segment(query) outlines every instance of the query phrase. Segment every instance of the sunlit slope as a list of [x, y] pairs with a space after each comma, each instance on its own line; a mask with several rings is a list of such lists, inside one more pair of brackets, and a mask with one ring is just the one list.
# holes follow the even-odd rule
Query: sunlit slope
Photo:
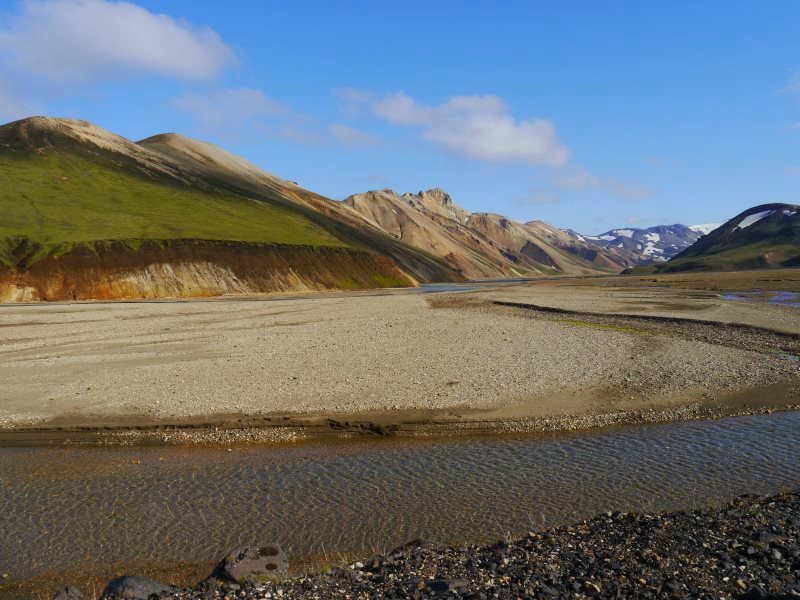
[[748, 209], [701, 238], [691, 246], [667, 262], [654, 266], [634, 268], [634, 273], [653, 272], [665, 273], [687, 271], [726, 271], [750, 269], [790, 267], [800, 265], [800, 206], [789, 204], [765, 204]]
[[[22, 151], [0, 152], [0, 204], [2, 211], [0, 222], [0, 238], [11, 240], [28, 239], [37, 249], [35, 258], [68, 251], [76, 244], [104, 240], [123, 240], [133, 245], [144, 240], [194, 239], [316, 246], [348, 246], [321, 227], [286, 208], [230, 194], [202, 191], [158, 177], [150, 177], [79, 154], [49, 150], [40, 152]], [[0, 261], [14, 265], [10, 242], [0, 247]]]
[[401, 243], [352, 214], [326, 210], [333, 202], [266, 173], [243, 160], [208, 144], [179, 138], [186, 148], [204, 150], [190, 161], [185, 154], [140, 145], [83, 121], [35, 117], [0, 126], [0, 300], [185, 296], [278, 291], [404, 286], [427, 281], [459, 279], [459, 275], [438, 259]]

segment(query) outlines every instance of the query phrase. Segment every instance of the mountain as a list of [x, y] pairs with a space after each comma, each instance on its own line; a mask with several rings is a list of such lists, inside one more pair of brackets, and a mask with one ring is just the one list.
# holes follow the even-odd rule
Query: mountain
[[706, 235], [712, 231], [720, 227], [724, 223], [710, 223], [706, 224], [692, 225], [688, 228], [702, 235]]
[[642, 264], [667, 261], [696, 242], [701, 237], [718, 225], [712, 224], [689, 226], [675, 224], [651, 227], [646, 229], [632, 228], [614, 229], [597, 236], [582, 235], [570, 230], [566, 230], [573, 238], [605, 248], [617, 248], [627, 253], [631, 258], [633, 264]]
[[661, 273], [685, 271], [711, 271], [800, 266], [800, 205], [786, 204], [765, 204], [748, 209], [701, 238], [691, 246], [666, 263], [634, 269], [633, 272], [657, 272]]
[[48, 299], [194, 296], [268, 291], [407, 286], [418, 282], [459, 280], [464, 277], [443, 261], [393, 238], [338, 202], [323, 197], [267, 173], [240, 158], [211, 145], [172, 134], [158, 135], [136, 143], [83, 121], [34, 117], [0, 126], [0, 301]]
[[618, 272], [633, 263], [614, 249], [604, 249], [572, 238], [561, 230], [539, 221], [520, 223], [499, 215], [488, 213], [470, 213], [455, 203], [449, 194], [438, 188], [415, 194], [408, 193], [400, 195], [391, 190], [371, 191], [350, 196], [343, 201], [344, 205], [362, 216], [366, 221], [402, 241], [445, 260], [451, 267], [471, 279], [517, 276], [563, 274], [588, 274]]

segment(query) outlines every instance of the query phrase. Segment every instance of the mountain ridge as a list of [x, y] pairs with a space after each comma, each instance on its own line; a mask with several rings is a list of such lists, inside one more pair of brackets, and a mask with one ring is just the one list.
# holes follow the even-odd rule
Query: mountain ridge
[[[183, 295], [416, 285], [421, 282], [508, 277], [615, 273], [645, 263], [668, 264], [668, 259], [693, 260], [731, 224], [663, 225], [645, 229], [617, 228], [595, 237], [560, 229], [539, 220], [520, 222], [492, 212], [469, 212], [440, 187], [400, 194], [388, 189], [363, 192], [338, 202], [271, 174], [243, 158], [207, 142], [165, 132], [134, 142], [86, 121], [35, 116], [0, 126], [0, 197], [5, 219], [0, 225], [0, 300]], [[786, 248], [745, 264], [772, 266], [794, 260], [791, 250]], [[754, 220], [749, 234], [764, 229]], [[742, 220], [756, 214], [755, 208], [742, 213]]]
[[614, 247], [625, 250], [635, 256], [634, 261], [639, 264], [644, 264], [654, 262], [665, 262], [693, 244], [705, 234], [704, 232], [713, 230], [714, 224], [688, 226], [678, 223], [669, 225], [659, 225], [646, 228], [640, 228], [630, 227], [613, 229], [598, 235], [590, 235], [580, 234], [572, 230], [565, 230], [571, 237], [607, 248]]
[[654, 272], [663, 273], [689, 271], [718, 271], [748, 269], [763, 269], [800, 266], [800, 204], [771, 203], [754, 206], [742, 212], [701, 238], [696, 243], [684, 250], [669, 261], [655, 266], [634, 268], [632, 272]]
[[635, 263], [630, 256], [612, 249], [603, 249], [573, 239], [555, 227], [540, 221], [522, 223], [498, 214], [487, 212], [469, 212], [454, 202], [451, 196], [439, 187], [415, 193], [400, 194], [390, 189], [374, 190], [349, 196], [342, 201], [344, 205], [357, 212], [370, 222], [397, 238], [442, 258], [469, 278], [484, 278], [514, 276], [533, 276], [559, 274], [595, 274], [619, 271]]
[[[158, 297], [166, 295], [209, 295], [238, 290], [253, 292], [413, 285], [417, 282], [459, 280], [463, 277], [438, 259], [388, 236], [332, 201], [272, 175], [212, 145], [176, 135], [159, 135], [136, 143], [84, 121], [33, 117], [0, 126], [0, 201], [5, 217], [0, 226], [0, 300], [18, 300], [115, 297], [113, 289], [125, 289], [126, 297]], [[216, 246], [221, 253], [206, 252], [202, 261], [195, 261], [185, 252], [171, 253], [169, 247], [188, 239]], [[183, 286], [172, 260], [177, 260], [184, 272], [207, 273], [206, 284]], [[261, 252], [273, 262], [255, 261], [259, 269], [251, 269], [236, 257], [238, 252]], [[211, 275], [209, 260], [226, 275]], [[121, 287], [115, 284], [124, 278], [138, 283]], [[291, 250], [300, 247], [312, 248], [312, 253]]]

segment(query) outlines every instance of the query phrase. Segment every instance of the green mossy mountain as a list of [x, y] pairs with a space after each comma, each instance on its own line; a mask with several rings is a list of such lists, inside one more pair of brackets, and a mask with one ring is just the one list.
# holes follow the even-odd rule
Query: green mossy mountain
[[690, 271], [726, 271], [800, 266], [800, 205], [775, 203], [756, 206], [743, 212], [698, 240], [691, 246], [665, 263], [633, 268], [629, 272], [637, 274], [652, 273], [666, 273]]
[[[114, 262], [113, 255], [126, 254], [124, 263], [135, 272], [135, 257], [143, 245], [147, 245], [147, 268], [159, 260], [154, 249], [165, 248], [164, 264], [179, 255], [186, 265], [186, 249], [199, 246], [185, 243], [192, 240], [216, 246], [222, 254], [233, 252], [237, 243], [253, 248], [270, 247], [269, 257], [281, 248], [296, 261], [281, 261], [283, 283], [277, 289], [378, 287], [428, 281], [460, 279], [459, 274], [440, 261], [360, 222], [334, 202], [264, 172], [245, 161], [211, 145], [168, 133], [136, 144], [83, 121], [34, 117], [0, 126], [0, 281], [20, 289], [35, 287], [35, 292], [0, 294], [3, 299], [51, 297], [43, 289], [54, 289], [51, 282], [25, 279], [37, 270], [56, 278], [71, 278], [57, 263], [76, 269], [100, 269], [99, 280]], [[359, 276], [351, 277], [343, 264], [354, 264], [352, 260], [342, 261], [343, 251], [358, 264]], [[244, 271], [234, 275], [266, 282], [265, 273], [254, 274]], [[69, 288], [72, 296], [96, 297], [98, 292], [84, 288], [82, 293]], [[293, 247], [317, 249], [314, 253], [291, 251]], [[182, 246], [178, 254], [166, 251], [177, 242]], [[226, 257], [211, 260], [225, 269]], [[324, 266], [303, 263], [312, 256]], [[84, 282], [91, 280], [83, 273], [76, 278]], [[268, 289], [251, 289], [244, 285], [245, 291], [273, 291]], [[369, 261], [354, 256], [366, 252]], [[271, 268], [261, 260], [261, 270]], [[57, 289], [70, 287], [62, 281]]]

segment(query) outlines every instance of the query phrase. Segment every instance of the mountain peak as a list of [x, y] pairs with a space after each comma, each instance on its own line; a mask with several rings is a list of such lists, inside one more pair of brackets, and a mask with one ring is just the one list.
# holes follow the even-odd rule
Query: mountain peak
[[167, 157], [184, 167], [202, 171], [213, 170], [247, 180], [253, 183], [275, 185], [285, 185], [289, 183], [266, 172], [243, 158], [238, 156], [208, 142], [192, 138], [175, 133], [162, 133], [140, 140], [136, 145], [149, 151]]
[[33, 116], [0, 126], [0, 143], [7, 147], [21, 151], [42, 151], [43, 149], [65, 147], [65, 145], [83, 147], [92, 146], [136, 160], [142, 165], [163, 172], [163, 166], [159, 164], [159, 158], [152, 155], [145, 149], [125, 138], [104, 129], [88, 121], [75, 119], [55, 118], [43, 116]]
[[64, 118], [56, 118], [43, 115], [34, 115], [32, 116], [17, 120], [3, 125], [3, 128], [11, 128], [32, 127], [40, 129], [54, 129], [66, 127], [96, 127], [87, 120]]
[[658, 272], [671, 272], [695, 270], [733, 270], [798, 266], [800, 262], [800, 206], [794, 204], [770, 203], [755, 206], [747, 209], [703, 236], [693, 245], [674, 257], [665, 265], [658, 267]]
[[438, 187], [425, 191], [421, 191], [416, 194], [410, 193], [403, 194], [402, 198], [412, 207], [429, 211], [443, 217], [451, 219], [463, 224], [468, 218], [470, 213], [454, 202], [450, 194]]
[[124, 139], [101, 128], [85, 120], [58, 118], [37, 115], [11, 122], [0, 127], [0, 139], [14, 139], [20, 141], [26, 141], [32, 144], [41, 142], [41, 135], [53, 134], [66, 135], [72, 137], [86, 137], [88, 133], [93, 137], [98, 137], [112, 139]]

